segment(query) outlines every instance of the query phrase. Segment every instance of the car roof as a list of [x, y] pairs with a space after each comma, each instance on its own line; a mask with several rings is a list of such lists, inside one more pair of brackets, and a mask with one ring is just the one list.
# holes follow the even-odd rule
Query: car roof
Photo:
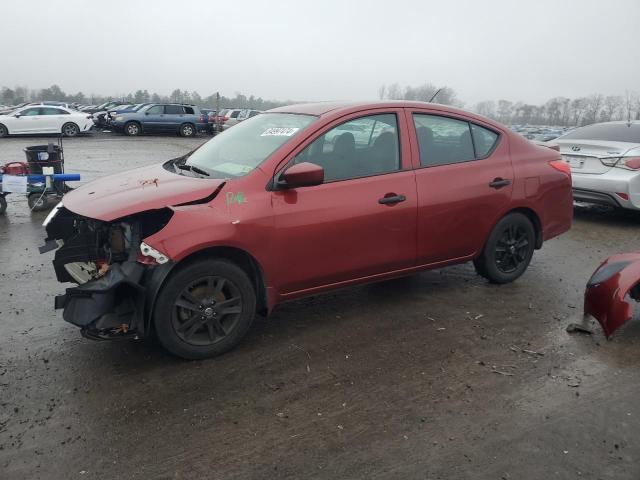
[[500, 130], [508, 130], [508, 128], [501, 124], [484, 116], [451, 106], [428, 102], [395, 100], [390, 101], [350, 102], [323, 102], [295, 104], [276, 108], [267, 111], [267, 113], [284, 113], [303, 114], [319, 116], [329, 115], [337, 117], [341, 115], [368, 109], [383, 108], [406, 108], [427, 109], [446, 114], [455, 114], [474, 119], [492, 126]]
[[295, 104], [274, 108], [268, 112], [307, 114], [320, 116], [330, 112], [334, 113], [347, 112], [353, 110], [358, 110], [372, 108], [435, 108], [450, 111], [454, 113], [469, 114], [469, 112], [453, 107], [434, 103], [415, 101], [383, 101], [361, 102], [320, 102]]

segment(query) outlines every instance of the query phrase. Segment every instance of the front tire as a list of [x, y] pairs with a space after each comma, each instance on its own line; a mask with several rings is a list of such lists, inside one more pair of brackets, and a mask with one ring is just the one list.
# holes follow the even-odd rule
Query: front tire
[[4, 125], [0, 124], [0, 138], [8, 136], [8, 131], [6, 127]]
[[61, 131], [64, 136], [69, 137], [73, 137], [77, 136], [80, 131], [79, 126], [74, 123], [69, 122], [71, 123], [68, 123], [64, 124]]
[[535, 246], [535, 230], [530, 220], [523, 214], [515, 212], [507, 215], [499, 221], [492, 231], [480, 256], [473, 262], [477, 273], [493, 283], [502, 284], [513, 282], [525, 272], [531, 260]]
[[186, 123], [188, 124], [185, 124], [181, 125], [179, 132], [181, 136], [186, 137], [190, 137], [195, 136], [196, 132], [196, 128], [191, 124]]
[[124, 133], [129, 136], [137, 136], [141, 133], [141, 129], [140, 125], [136, 122], [129, 122], [124, 125]]
[[239, 343], [253, 322], [256, 312], [256, 295], [252, 282], [246, 273], [232, 262], [221, 259], [207, 259], [187, 264], [169, 278], [158, 296], [153, 319], [157, 337], [162, 346], [174, 355], [187, 359], [200, 359], [219, 355], [229, 350]]

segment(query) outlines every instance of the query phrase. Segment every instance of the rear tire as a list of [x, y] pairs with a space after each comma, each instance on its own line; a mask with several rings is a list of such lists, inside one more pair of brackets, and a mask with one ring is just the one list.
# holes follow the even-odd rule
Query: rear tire
[[63, 125], [61, 132], [65, 137], [73, 137], [77, 136], [80, 131], [79, 126], [74, 123], [69, 122]]
[[531, 260], [535, 246], [535, 230], [530, 220], [523, 214], [515, 212], [507, 215], [500, 220], [492, 231], [480, 256], [473, 261], [477, 273], [487, 279], [492, 283], [501, 284], [509, 283], [520, 277], [526, 270]]
[[240, 342], [252, 324], [256, 313], [256, 295], [252, 282], [246, 273], [234, 263], [221, 259], [206, 259], [186, 264], [169, 277], [158, 296], [158, 300], [154, 309], [153, 320], [157, 337], [162, 346], [174, 355], [187, 359], [199, 359], [216, 356], [228, 351]]
[[188, 123], [184, 123], [186, 124], [181, 125], [179, 132], [181, 136], [186, 137], [190, 137], [195, 136], [196, 132], [196, 129], [194, 125]]
[[124, 125], [124, 133], [129, 136], [138, 136], [141, 132], [141, 126], [136, 122], [129, 122]]
[[4, 125], [0, 124], [0, 138], [8, 136], [8, 131], [6, 127]]

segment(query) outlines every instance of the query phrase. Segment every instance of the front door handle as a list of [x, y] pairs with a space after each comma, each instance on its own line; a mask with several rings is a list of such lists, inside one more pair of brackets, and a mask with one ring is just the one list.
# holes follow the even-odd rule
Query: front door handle
[[488, 183], [491, 188], [499, 189], [503, 187], [507, 186], [511, 184], [511, 180], [505, 179], [499, 177]]
[[391, 195], [380, 198], [378, 201], [379, 204], [388, 205], [403, 202], [407, 199], [405, 195], [395, 195], [391, 194]]

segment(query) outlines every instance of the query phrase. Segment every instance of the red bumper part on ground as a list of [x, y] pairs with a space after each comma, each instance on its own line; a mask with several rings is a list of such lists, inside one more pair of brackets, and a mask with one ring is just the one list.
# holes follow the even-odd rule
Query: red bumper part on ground
[[632, 307], [627, 300], [628, 296], [635, 300], [640, 302], [640, 252], [615, 255], [610, 257], [602, 263], [594, 273], [587, 284], [584, 303], [584, 313], [595, 317], [601, 325], [605, 334], [608, 338], [621, 326], [632, 318]]

